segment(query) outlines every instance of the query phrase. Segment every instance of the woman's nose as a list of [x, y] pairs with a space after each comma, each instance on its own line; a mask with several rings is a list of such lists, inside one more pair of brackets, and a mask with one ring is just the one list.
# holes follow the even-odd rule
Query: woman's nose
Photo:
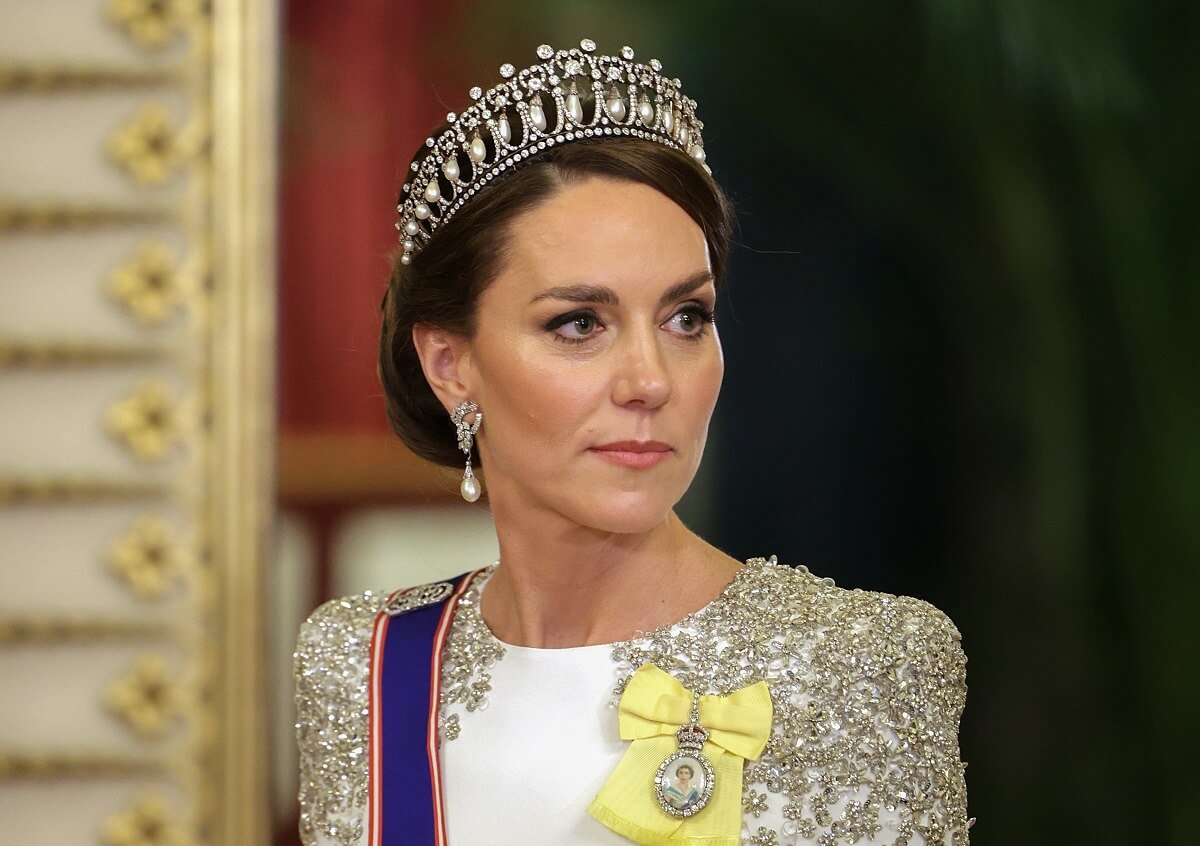
[[663, 352], [658, 341], [656, 328], [642, 332], [627, 332], [622, 339], [622, 347], [618, 353], [619, 359], [613, 385], [613, 400], [619, 405], [640, 404], [650, 408], [661, 406], [670, 398], [672, 390], [671, 377]]

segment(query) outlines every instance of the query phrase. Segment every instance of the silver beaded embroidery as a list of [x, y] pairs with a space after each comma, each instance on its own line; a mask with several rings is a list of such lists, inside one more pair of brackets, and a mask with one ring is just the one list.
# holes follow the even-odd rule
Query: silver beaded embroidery
[[479, 606], [483, 586], [494, 568], [488, 568], [477, 577], [460, 598], [445, 647], [440, 702], [439, 725], [443, 740], [454, 740], [459, 736], [461, 729], [461, 717], [458, 708], [470, 712], [486, 709], [488, 702], [487, 695], [492, 688], [490, 670], [505, 654], [504, 647], [491, 633], [482, 619]]
[[[775, 711], [774, 728], [763, 757], [745, 768], [743, 845], [764, 846], [795, 844], [887, 843], [896, 846], [935, 842], [967, 846], [966, 790], [956, 735], [965, 697], [965, 660], [958, 631], [944, 614], [921, 600], [841, 588], [800, 568], [781, 567], [773, 558], [750, 560], [716, 601], [680, 622], [614, 646], [614, 703], [634, 670], [650, 661], [676, 676], [687, 687], [722, 695], [765, 678], [771, 688]], [[367, 594], [323, 605], [303, 627], [296, 661], [301, 759], [301, 833], [304, 844], [320, 842], [351, 846], [359, 841], [366, 802], [367, 667], [371, 626], [387, 597]], [[479, 598], [489, 572], [483, 573], [460, 599], [447, 644], [440, 718], [443, 739], [452, 740], [469, 727], [469, 712], [486, 708], [492, 669], [505, 653], [479, 614]], [[773, 809], [783, 822], [778, 831], [761, 825], [759, 818]], [[880, 817], [900, 821], [886, 830]]]
[[297, 737], [300, 753], [300, 837], [305, 845], [319, 843], [355, 846], [362, 840], [364, 815], [367, 802], [369, 660], [373, 623], [387, 602], [388, 594], [369, 593], [328, 602], [313, 612], [300, 631], [295, 658], [297, 721]]

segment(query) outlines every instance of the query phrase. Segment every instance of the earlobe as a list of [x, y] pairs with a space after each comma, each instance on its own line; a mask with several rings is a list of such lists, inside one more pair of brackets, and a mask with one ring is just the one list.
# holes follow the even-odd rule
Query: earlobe
[[437, 397], [448, 411], [468, 399], [468, 387], [464, 381], [465, 361], [469, 354], [465, 339], [439, 328], [423, 324], [416, 324], [412, 330], [412, 342], [427, 381]]

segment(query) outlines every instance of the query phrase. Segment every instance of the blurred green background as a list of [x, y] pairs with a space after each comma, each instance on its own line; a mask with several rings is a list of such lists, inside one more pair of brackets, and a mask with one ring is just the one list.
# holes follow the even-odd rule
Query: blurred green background
[[1197, 580], [1200, 543], [1200, 4], [1177, 2], [927, 0], [923, 2], [529, 2], [464, 3], [445, 19], [443, 55], [471, 56], [466, 73], [527, 59], [542, 40], [564, 47], [590, 35], [606, 51], [630, 43], [642, 59], [658, 55], [700, 103], [710, 164], [736, 200], [742, 225], [719, 322], [730, 368], [705, 469], [684, 510], [691, 523], [734, 555], [776, 554], [849, 586], [920, 595], [949, 612], [964, 633], [970, 691], [961, 733], [976, 844], [1194, 844], [1200, 782]]

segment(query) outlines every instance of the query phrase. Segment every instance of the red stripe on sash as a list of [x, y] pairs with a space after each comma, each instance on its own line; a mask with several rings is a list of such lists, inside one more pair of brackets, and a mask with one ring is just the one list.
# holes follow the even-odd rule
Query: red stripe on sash
[[427, 745], [430, 766], [435, 826], [436, 846], [446, 846], [448, 840], [446, 828], [442, 789], [440, 757], [438, 746], [442, 655], [452, 619], [459, 599], [481, 570], [476, 570], [463, 579], [458, 589], [448, 601], [437, 630], [431, 656], [431, 672], [430, 711], [428, 720]]
[[[381, 730], [380, 686], [382, 675], [379, 669], [383, 652], [382, 645], [386, 638], [386, 633], [391, 616], [385, 612], [381, 612], [377, 617], [374, 625], [370, 650], [369, 741], [368, 818], [368, 846], [379, 846], [381, 830], [380, 820], [381, 808], [378, 778], [381, 750], [380, 746]], [[400, 592], [398, 591], [389, 596], [389, 601]]]

